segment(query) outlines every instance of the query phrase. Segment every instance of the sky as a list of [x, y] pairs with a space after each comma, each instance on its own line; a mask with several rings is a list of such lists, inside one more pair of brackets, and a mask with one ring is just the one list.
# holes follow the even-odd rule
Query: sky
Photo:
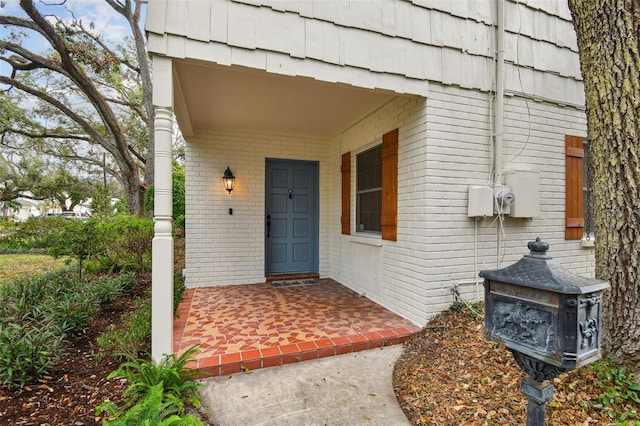
[[[63, 0], [48, 0], [42, 1], [36, 0], [36, 4], [41, 11], [46, 14], [53, 14], [64, 19], [70, 19], [69, 11], [73, 11], [76, 17], [86, 23], [93, 22], [95, 26], [95, 32], [102, 34], [107, 39], [117, 42], [123, 39], [129, 32], [126, 21], [103, 0], [66, 0], [63, 6], [48, 6], [44, 3], [51, 4], [61, 3]], [[0, 13], [4, 15], [26, 17], [20, 8], [18, 0], [0, 0], [5, 5], [0, 9]], [[25, 42], [26, 47], [37, 52], [45, 50], [49, 45], [38, 35], [32, 35]], [[10, 74], [10, 67], [0, 60], [0, 74], [5, 75]], [[0, 38], [4, 39], [10, 33], [6, 28], [0, 27]]]

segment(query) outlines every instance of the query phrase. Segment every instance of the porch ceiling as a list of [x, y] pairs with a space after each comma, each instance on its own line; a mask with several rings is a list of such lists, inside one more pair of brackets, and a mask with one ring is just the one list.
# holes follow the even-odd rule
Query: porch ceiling
[[309, 78], [287, 76], [236, 66], [223, 66], [185, 61], [175, 63], [176, 80], [175, 101], [175, 112], [183, 134], [191, 136], [199, 129], [214, 129], [225, 128], [272, 132], [326, 138], [331, 138], [391, 100], [396, 95], [392, 92], [363, 89], [341, 84], [323, 82]]

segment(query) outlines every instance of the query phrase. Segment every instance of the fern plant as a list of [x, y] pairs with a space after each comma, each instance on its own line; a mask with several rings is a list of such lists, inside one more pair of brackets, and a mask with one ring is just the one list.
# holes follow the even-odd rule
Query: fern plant
[[152, 387], [160, 385], [166, 398], [177, 402], [180, 414], [184, 411], [184, 403], [188, 403], [196, 408], [200, 408], [199, 388], [202, 384], [196, 381], [197, 371], [187, 366], [197, 352], [197, 346], [193, 346], [177, 358], [174, 354], [165, 357], [157, 363], [147, 360], [133, 358], [127, 354], [128, 361], [120, 365], [118, 369], [113, 372], [108, 376], [109, 380], [118, 377], [126, 378], [130, 384], [123, 394], [128, 398], [128, 405], [131, 406], [138, 403], [146, 397]]
[[179, 416], [180, 409], [174, 397], [166, 395], [163, 391], [163, 382], [157, 384], [149, 387], [143, 399], [129, 409], [124, 411], [119, 409], [116, 405], [111, 402], [106, 402], [98, 408], [115, 420], [111, 421], [105, 421], [104, 424], [110, 426], [201, 426], [202, 424], [194, 415]]

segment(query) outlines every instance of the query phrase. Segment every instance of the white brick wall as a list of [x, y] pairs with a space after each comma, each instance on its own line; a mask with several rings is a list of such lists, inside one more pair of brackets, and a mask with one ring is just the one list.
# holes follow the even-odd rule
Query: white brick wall
[[[188, 140], [186, 160], [187, 211], [186, 282], [188, 287], [265, 282], [264, 243], [265, 212], [264, 207], [265, 159], [272, 158], [319, 161], [320, 215], [319, 269], [322, 276], [328, 275], [329, 269], [328, 255], [330, 199], [327, 189], [331, 178], [331, 168], [328, 162], [329, 142], [324, 140], [234, 131], [205, 132], [203, 138]], [[235, 190], [229, 195], [223, 188], [221, 176], [228, 165], [236, 177]], [[233, 208], [233, 215], [228, 214], [228, 208]]]
[[[507, 266], [527, 253], [526, 243], [539, 235], [551, 245], [550, 254], [575, 273], [592, 276], [594, 271], [593, 250], [581, 248], [580, 241], [564, 241], [564, 134], [585, 134], [587, 128], [583, 111], [513, 98], [506, 101], [505, 134], [505, 168], [540, 170], [540, 216], [534, 219], [518, 219], [506, 217], [502, 223], [494, 217], [477, 220], [467, 217], [468, 186], [489, 183], [492, 175], [492, 145], [489, 95], [481, 92], [433, 84], [429, 100], [398, 98], [342, 134], [332, 143], [332, 161], [338, 164], [342, 152], [351, 151], [355, 169], [355, 154], [368, 147], [385, 132], [399, 126], [398, 242], [374, 240], [380, 245], [362, 244], [372, 239], [340, 235], [340, 176], [337, 172], [332, 180], [334, 206], [331, 227], [331, 277], [419, 324], [453, 303], [451, 287], [457, 285], [468, 300], [477, 300], [476, 275], [481, 270]], [[354, 219], [355, 197], [352, 195], [352, 224]], [[477, 254], [473, 247], [477, 231]], [[496, 247], [500, 235], [500, 253]]]
[[[491, 179], [491, 130], [489, 126], [489, 95], [481, 93], [432, 84], [429, 98], [427, 102], [426, 167], [427, 171], [425, 201], [428, 216], [423, 224], [429, 243], [428, 252], [422, 253], [427, 274], [428, 286], [435, 295], [454, 284], [467, 283], [461, 287], [470, 298], [475, 299], [475, 283], [474, 252], [475, 220], [466, 217], [468, 185], [485, 184]], [[515, 219], [507, 216], [502, 224], [493, 217], [478, 220], [478, 270], [496, 268], [500, 260], [500, 268], [517, 261], [527, 252], [526, 243], [538, 236], [551, 244], [550, 255], [556, 258], [566, 267], [577, 273], [594, 275], [593, 250], [581, 248], [580, 241], [564, 241], [564, 134], [584, 135], [586, 131], [586, 119], [583, 111], [515, 98], [507, 98], [505, 108], [505, 153], [504, 168], [540, 170], [540, 216], [533, 219]], [[451, 299], [444, 298], [442, 304], [431, 302], [425, 313], [430, 315], [446, 307]], [[497, 255], [498, 236], [501, 248]]]
[[[424, 324], [429, 317], [448, 307], [454, 301], [450, 286], [457, 285], [468, 300], [476, 300], [476, 277], [480, 270], [506, 266], [527, 253], [526, 243], [538, 236], [551, 244], [550, 254], [575, 273], [592, 276], [594, 269], [593, 250], [582, 248], [579, 241], [564, 241], [564, 134], [584, 135], [587, 128], [583, 111], [515, 98], [507, 98], [505, 109], [505, 168], [540, 170], [540, 216], [533, 219], [504, 218], [502, 223], [493, 217], [475, 220], [467, 217], [468, 186], [489, 183], [492, 173], [492, 149], [490, 96], [482, 92], [432, 84], [430, 99], [398, 97], [342, 133], [332, 141], [234, 131], [209, 132], [187, 144], [187, 283], [188, 287], [259, 282], [264, 281], [264, 178], [266, 157], [320, 161], [320, 274], [334, 279], [418, 324]], [[341, 154], [351, 150], [354, 174], [356, 154], [380, 142], [381, 135], [399, 127], [398, 242], [354, 235], [342, 235], [340, 226], [341, 192]], [[229, 196], [222, 188], [221, 175], [228, 164], [237, 177], [235, 190]], [[352, 225], [355, 221], [355, 176], [352, 180]], [[228, 208], [234, 208], [234, 215], [228, 215]]]
[[[332, 144], [332, 158], [338, 165], [343, 152], [352, 151], [352, 170], [355, 174], [355, 157], [357, 153], [381, 141], [382, 134], [399, 127], [398, 202], [398, 242], [392, 242], [374, 238], [355, 235], [341, 235], [339, 206], [333, 213], [331, 249], [332, 277], [360, 293], [419, 324], [425, 321], [424, 307], [430, 302], [425, 279], [425, 271], [421, 261], [414, 254], [426, 240], [427, 235], [421, 232], [419, 222], [425, 219], [425, 211], [419, 194], [425, 192], [425, 180], [427, 172], [424, 168], [425, 155], [426, 107], [424, 98], [398, 97], [340, 135]], [[338, 207], [341, 203], [340, 194], [341, 176], [337, 173], [333, 182], [333, 201]], [[352, 177], [351, 223], [355, 225], [355, 177]]]

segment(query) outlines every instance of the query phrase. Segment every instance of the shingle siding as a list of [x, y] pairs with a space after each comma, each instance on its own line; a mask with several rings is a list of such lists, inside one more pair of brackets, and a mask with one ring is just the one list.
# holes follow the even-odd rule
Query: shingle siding
[[[149, 51], [168, 56], [253, 67], [282, 74], [308, 76], [322, 80], [427, 96], [428, 85], [414, 83], [431, 81], [488, 91], [494, 87], [495, 3], [472, 1], [413, 1], [399, 0], [344, 2], [317, 0], [301, 2], [230, 0], [171, 0], [149, 2]], [[514, 0], [505, 2], [505, 33], [506, 92], [525, 92], [535, 97], [576, 105], [584, 104], [575, 36], [566, 5], [543, 1], [522, 3]], [[226, 49], [204, 48], [203, 43], [224, 45]]]

